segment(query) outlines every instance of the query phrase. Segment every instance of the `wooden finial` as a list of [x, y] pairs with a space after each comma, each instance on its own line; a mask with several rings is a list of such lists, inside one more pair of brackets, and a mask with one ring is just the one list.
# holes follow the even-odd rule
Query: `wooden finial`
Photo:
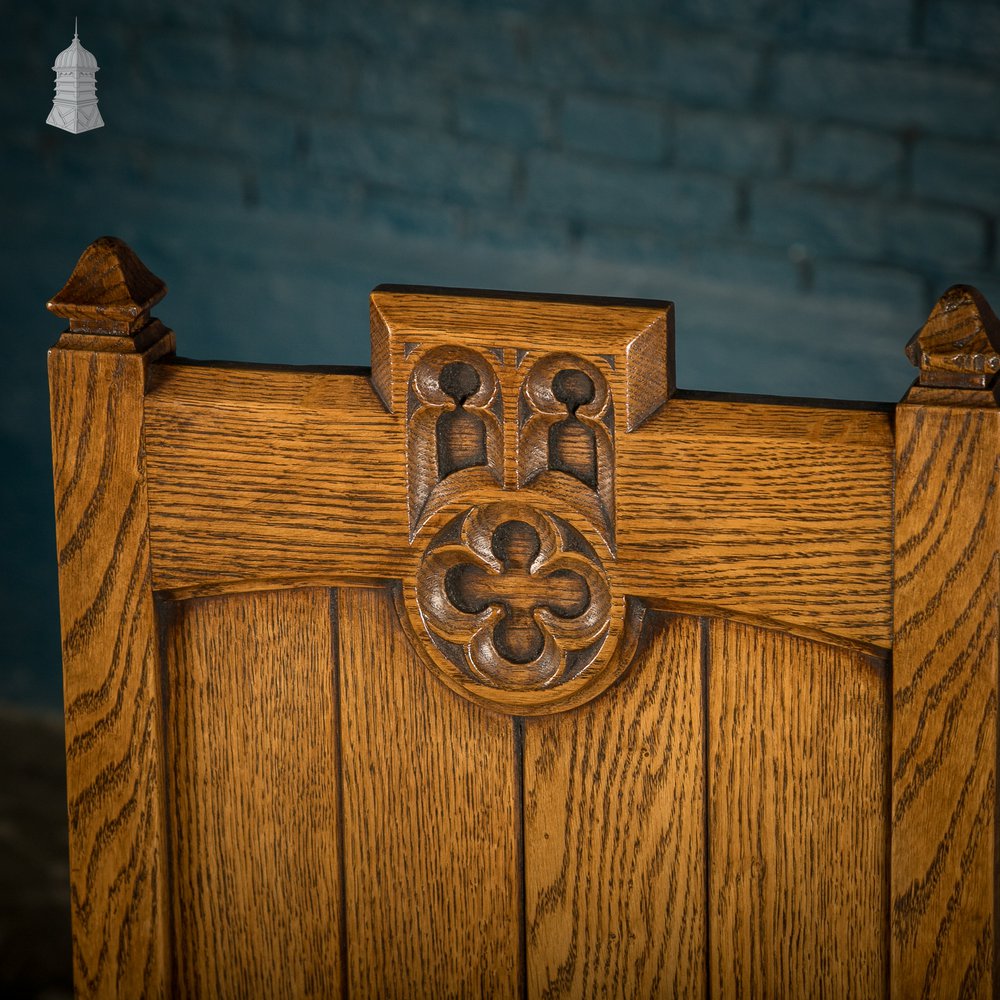
[[985, 389], [992, 385], [1000, 368], [1000, 322], [984, 297], [972, 286], [956, 285], [948, 289], [937, 302], [924, 326], [911, 338], [906, 348], [907, 357], [919, 370], [919, 385], [955, 388]]
[[150, 272], [129, 246], [120, 239], [104, 236], [95, 241], [85, 250], [65, 285], [47, 304], [47, 308], [56, 315], [68, 319], [72, 333], [131, 336], [148, 324], [150, 309], [165, 296], [167, 288], [163, 281]]

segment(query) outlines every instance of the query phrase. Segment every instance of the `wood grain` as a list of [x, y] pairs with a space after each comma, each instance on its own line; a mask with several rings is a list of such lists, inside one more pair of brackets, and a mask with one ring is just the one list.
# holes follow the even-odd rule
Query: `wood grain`
[[994, 997], [999, 987], [995, 965], [1000, 868], [997, 802], [1000, 599], [1000, 502], [997, 489], [1000, 478], [1000, 414], [990, 393], [988, 406], [974, 408], [933, 404], [932, 396], [949, 390], [921, 390], [925, 405], [901, 404], [897, 409], [897, 458], [893, 746], [892, 956], [894, 997]]
[[164, 606], [162, 617], [170, 694], [168, 718], [170, 810], [177, 991], [188, 997], [280, 996], [331, 997], [341, 993], [341, 896], [336, 693], [331, 658], [331, 604], [328, 590], [315, 589], [206, 598]]
[[593, 996], [614, 997], [704, 996], [705, 988], [704, 764], [700, 627], [697, 618], [657, 618], [647, 641], [622, 681], [597, 700], [572, 713], [524, 721], [524, 838], [528, 993], [538, 998]]
[[[618, 565], [609, 568], [620, 591], [655, 602], [673, 599], [764, 618], [888, 648], [891, 604], [891, 502], [893, 443], [888, 412], [674, 397], [634, 433], [616, 435]], [[155, 365], [146, 409], [154, 583], [158, 589], [234, 587], [244, 580], [312, 577], [315, 582], [374, 577], [403, 578], [412, 564], [407, 527], [404, 420], [388, 415], [367, 380], [358, 374], [169, 364]], [[483, 500], [487, 491], [479, 486], [467, 492], [470, 504]]]
[[[974, 289], [950, 289], [909, 347], [921, 379], [894, 416], [888, 407], [675, 393], [671, 304], [380, 287], [372, 296], [373, 372], [162, 361], [174, 338], [149, 312], [166, 288], [121, 241], [106, 237], [90, 246], [49, 308], [71, 322], [49, 359], [65, 681], [76, 981], [80, 996], [470, 996], [651, 995], [972, 997], [997, 994], [1000, 833], [997, 787], [1000, 674], [1000, 412], [997, 407], [1000, 326]], [[527, 512], [490, 531], [483, 565], [443, 579], [444, 598], [467, 616], [496, 614], [489, 665], [501, 689], [539, 659], [545, 615], [573, 639], [573, 670], [604, 641], [609, 663], [637, 637], [643, 606], [657, 622], [632, 671], [563, 701], [544, 677], [523, 703], [490, 701], [508, 712], [575, 710], [528, 720], [490, 713], [435, 680], [435, 651], [461, 666], [450, 607], [434, 640], [415, 594], [427, 548], [452, 546], [471, 510], [502, 503], [549, 518], [578, 561], [540, 587]], [[467, 369], [472, 352], [497, 385], [478, 402]], [[467, 366], [429, 370], [430, 396], [415, 365], [443, 357]], [[584, 607], [594, 608], [595, 639], [581, 638]], [[501, 592], [489, 569], [516, 579]]]
[[56, 348], [49, 353], [49, 371], [65, 703], [71, 899], [74, 933], [75, 986], [78, 996], [166, 996], [169, 992], [169, 902], [164, 845], [160, 683], [150, 572], [146, 495], [141, 436], [146, 359], [137, 354], [92, 353]]
[[155, 366], [150, 382], [146, 440], [155, 499], [151, 506], [151, 530], [154, 536], [154, 581], [158, 590], [216, 582], [343, 572], [358, 576], [400, 578], [408, 550], [404, 425], [387, 414], [364, 376], [310, 371], [235, 369], [166, 364]]
[[788, 626], [818, 629], [835, 636], [888, 648], [890, 637], [893, 443], [889, 413], [870, 410], [726, 400], [676, 396], [618, 449], [619, 508], [618, 555], [625, 592], [648, 598], [653, 605], [670, 601], [766, 617]]
[[446, 997], [516, 996], [522, 976], [520, 949], [519, 807], [513, 720], [487, 712], [458, 697], [433, 678], [403, 637], [389, 591], [344, 590], [338, 593], [349, 991], [352, 996]]
[[888, 744], [888, 681], [885, 666], [854, 652], [716, 619], [709, 626], [708, 700], [709, 966], [711, 995], [731, 997], [875, 997], [884, 995], [887, 984]]

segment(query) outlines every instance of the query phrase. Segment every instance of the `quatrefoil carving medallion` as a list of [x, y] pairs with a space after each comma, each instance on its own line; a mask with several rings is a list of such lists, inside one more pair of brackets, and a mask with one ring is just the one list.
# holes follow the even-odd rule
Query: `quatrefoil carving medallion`
[[624, 615], [624, 600], [616, 599], [599, 555], [578, 530], [555, 515], [519, 501], [499, 501], [469, 508], [449, 520], [427, 545], [416, 572], [415, 594], [420, 624], [433, 645], [435, 663], [449, 685], [501, 709], [521, 714], [549, 711], [567, 701], [578, 702], [585, 690], [614, 678], [606, 675]]

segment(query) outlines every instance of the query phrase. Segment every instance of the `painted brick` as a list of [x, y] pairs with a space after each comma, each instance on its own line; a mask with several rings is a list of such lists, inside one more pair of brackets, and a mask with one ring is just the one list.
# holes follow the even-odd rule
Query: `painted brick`
[[[233, 52], [229, 36], [224, 32], [173, 31], [167, 30], [140, 38], [137, 55], [143, 80], [148, 86], [173, 88], [178, 87], [217, 91], [231, 84], [233, 71]], [[99, 73], [98, 82], [100, 87], [101, 79]]]
[[425, 76], [415, 76], [381, 68], [368, 67], [364, 70], [360, 82], [356, 109], [367, 118], [389, 119], [410, 124], [421, 124], [433, 127], [441, 127], [452, 118], [452, 96], [449, 88], [436, 78]]
[[[491, 81], [519, 80], [527, 67], [520, 29], [523, 19], [487, 4], [480, 10], [448, 8], [444, 10], [419, 4], [404, 5], [395, 9], [390, 17], [379, 4], [359, 4], [361, 15], [373, 21], [370, 37], [375, 52], [384, 53], [398, 64], [417, 73], [436, 72], [452, 76]], [[341, 5], [326, 5], [339, 12]]]
[[[669, 6], [650, 0], [641, 4], [642, 9], [653, 14], [666, 14], [682, 24], [698, 24], [729, 32], [735, 29], [748, 41], [787, 44], [804, 40], [839, 41], [850, 43], [856, 48], [887, 49], [907, 46], [909, 40], [911, 9], [910, 0], [839, 0], [829, 3], [815, 2], [775, 3], [771, 0], [674, 0]], [[598, 4], [603, 14], [621, 13], [621, 4], [615, 0], [591, 0], [591, 5]]]
[[515, 211], [499, 214], [470, 211], [465, 221], [464, 234], [468, 242], [508, 251], [523, 253], [541, 252], [565, 254], [570, 250], [571, 240], [568, 223], [562, 218]]
[[259, 202], [264, 209], [287, 214], [306, 213], [313, 217], [344, 219], [358, 214], [364, 195], [363, 186], [359, 181], [351, 182], [329, 177], [314, 171], [269, 169], [260, 171], [256, 174], [256, 189]]
[[903, 144], [893, 136], [871, 130], [837, 126], [799, 129], [793, 138], [792, 175], [799, 180], [824, 183], [844, 188], [894, 190], [899, 186], [903, 160]]
[[358, 74], [354, 62], [342, 51], [326, 49], [308, 49], [274, 40], [241, 44], [236, 51], [233, 87], [245, 93], [274, 98], [302, 108], [309, 108], [313, 113], [352, 108]]
[[248, 175], [246, 170], [236, 163], [219, 160], [214, 161], [196, 160], [182, 154], [162, 153], [150, 160], [148, 165], [147, 184], [158, 193], [159, 198], [174, 197], [191, 204], [215, 206], [240, 206], [244, 202]]
[[[312, 5], [302, 0], [286, 0], [280, 3], [270, 3], [248, 2], [222, 5], [208, 4], [204, 6], [225, 6], [228, 18], [240, 36], [255, 38], [271, 38], [303, 42], [311, 40], [320, 26], [319, 11], [324, 5]], [[190, 4], [196, 0], [186, 0]]]
[[976, 59], [995, 65], [1000, 49], [1000, 5], [983, 3], [970, 3], [959, 0], [932, 0], [925, 8], [923, 37], [928, 48], [932, 51], [948, 55], [963, 63]]
[[241, 98], [225, 93], [172, 90], [168, 92], [151, 91], [144, 88], [134, 88], [117, 97], [124, 113], [113, 127], [125, 137], [147, 141], [151, 154], [163, 150], [188, 150], [194, 163], [202, 156], [210, 157], [225, 154], [241, 157], [249, 164], [272, 162], [289, 162], [295, 157], [297, 125], [286, 111], [266, 106], [250, 97]]
[[131, 169], [140, 151], [124, 137], [107, 128], [83, 134], [90, 142], [73, 141], [79, 138], [54, 128], [38, 129], [36, 116], [34, 133], [8, 139], [4, 149], [4, 168], [22, 166], [37, 173], [50, 174], [49, 184], [60, 172], [79, 179], [85, 185], [95, 180], [103, 173], [107, 173], [123, 184], [137, 183], [141, 180]]
[[459, 210], [455, 206], [416, 198], [409, 194], [383, 190], [377, 190], [369, 193], [365, 201], [364, 218], [373, 225], [384, 227], [393, 233], [419, 237], [444, 238], [453, 240], [459, 236], [461, 221]]
[[644, 163], [655, 163], [663, 157], [666, 146], [664, 113], [653, 105], [612, 98], [585, 96], [571, 96], [565, 101], [559, 121], [560, 133], [564, 146], [570, 149]]
[[747, 107], [753, 99], [761, 66], [761, 53], [754, 48], [713, 37], [683, 38], [671, 35], [661, 40], [656, 52], [652, 69], [645, 83], [661, 88], [676, 101], [715, 107]]
[[909, 49], [913, 5], [911, 0], [835, 0], [835, 2], [819, 2], [798, 4], [802, 18], [802, 32], [805, 37], [829, 43], [832, 38], [853, 43], [855, 47], [883, 52]]
[[446, 135], [436, 135], [423, 130], [369, 126], [357, 121], [344, 121], [316, 128], [313, 134], [313, 157], [320, 168], [336, 170], [343, 175], [402, 190], [463, 200], [486, 198], [505, 199], [511, 197], [516, 159], [509, 151], [496, 147], [461, 141]]
[[876, 260], [881, 256], [882, 244], [881, 210], [878, 201], [821, 190], [800, 187], [783, 182], [755, 184], [750, 196], [750, 232], [753, 238], [767, 245], [800, 247], [802, 252], [810, 256], [841, 255], [867, 260]]
[[774, 77], [773, 104], [779, 109], [804, 117], [829, 118], [898, 130], [915, 129], [950, 136], [1000, 140], [1000, 78], [934, 64], [811, 52], [794, 52], [778, 56]]
[[983, 265], [986, 248], [986, 225], [982, 216], [961, 210], [910, 205], [888, 208], [886, 222], [886, 247], [888, 259], [933, 267], [953, 268], [973, 268]]
[[528, 78], [555, 89], [597, 91], [720, 107], [747, 107], [752, 100], [761, 65], [760, 51], [707, 32], [678, 32], [638, 19], [618, 17], [597, 30], [583, 22], [552, 22], [533, 25], [526, 35], [531, 70]]
[[[660, 0], [636, 0], [636, 6], [643, 16], [666, 16], [681, 24], [706, 26], [729, 29], [735, 27], [743, 30], [758, 27], [764, 30], [782, 17], [783, 5], [775, 5], [772, 0], [673, 0], [669, 7]], [[588, 9], [603, 16], [620, 16], [622, 11], [621, 0], [586, 0]]]
[[544, 96], [528, 92], [512, 92], [500, 89], [490, 89], [473, 93], [466, 92], [456, 96], [456, 118], [459, 132], [489, 141], [505, 143], [520, 148], [536, 145], [545, 137], [548, 127], [549, 102]]
[[800, 285], [799, 270], [787, 254], [749, 245], [735, 246], [721, 244], [716, 246], [700, 247], [689, 251], [685, 256], [685, 264], [692, 274], [704, 279], [721, 281], [728, 285], [794, 292]]
[[813, 266], [813, 292], [819, 296], [861, 303], [866, 302], [874, 303], [911, 313], [918, 313], [924, 309], [926, 297], [926, 281], [918, 272], [904, 269], [855, 264], [839, 261], [817, 260]]
[[720, 232], [732, 227], [736, 209], [735, 187], [725, 179], [621, 165], [597, 164], [566, 155], [544, 153], [531, 156], [528, 163], [526, 201], [532, 208], [549, 213], [562, 213], [572, 220], [595, 221], [625, 226], [695, 228], [704, 233]]
[[782, 152], [782, 136], [780, 127], [757, 117], [744, 117], [727, 113], [682, 111], [677, 114], [675, 124], [675, 161], [680, 166], [743, 176], [775, 174], [780, 168]]
[[[170, 5], [162, 5], [150, 0], [149, 4], [151, 16], [158, 19], [166, 26], [218, 31], [227, 29], [231, 23], [231, 14], [226, 4], [206, 3], [202, 0], [171, 0]], [[112, 6], [124, 22], [136, 20], [136, 0], [112, 0]]]
[[916, 144], [913, 156], [913, 189], [916, 194], [944, 202], [980, 207], [1000, 214], [1000, 147], [984, 147], [975, 145], [928, 140]]
[[668, 267], [680, 267], [683, 262], [683, 246], [678, 231], [662, 227], [655, 229], [632, 229], [613, 224], [588, 223], [582, 227], [579, 242], [581, 256], [601, 261], [634, 264], [657, 268]]

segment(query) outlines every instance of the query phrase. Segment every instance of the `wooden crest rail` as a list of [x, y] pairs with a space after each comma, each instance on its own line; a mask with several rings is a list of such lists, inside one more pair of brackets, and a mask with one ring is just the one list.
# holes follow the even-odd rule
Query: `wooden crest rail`
[[122, 242], [106, 237], [90, 246], [49, 308], [70, 323], [49, 357], [64, 668], [76, 986], [80, 996], [506, 996], [987, 997], [997, 993], [999, 496], [998, 321], [974, 289], [951, 288], [908, 347], [920, 378], [898, 407], [723, 397], [675, 390], [671, 304], [380, 287], [372, 295], [372, 372], [199, 363], [174, 357], [174, 335], [149, 314], [166, 290]]

